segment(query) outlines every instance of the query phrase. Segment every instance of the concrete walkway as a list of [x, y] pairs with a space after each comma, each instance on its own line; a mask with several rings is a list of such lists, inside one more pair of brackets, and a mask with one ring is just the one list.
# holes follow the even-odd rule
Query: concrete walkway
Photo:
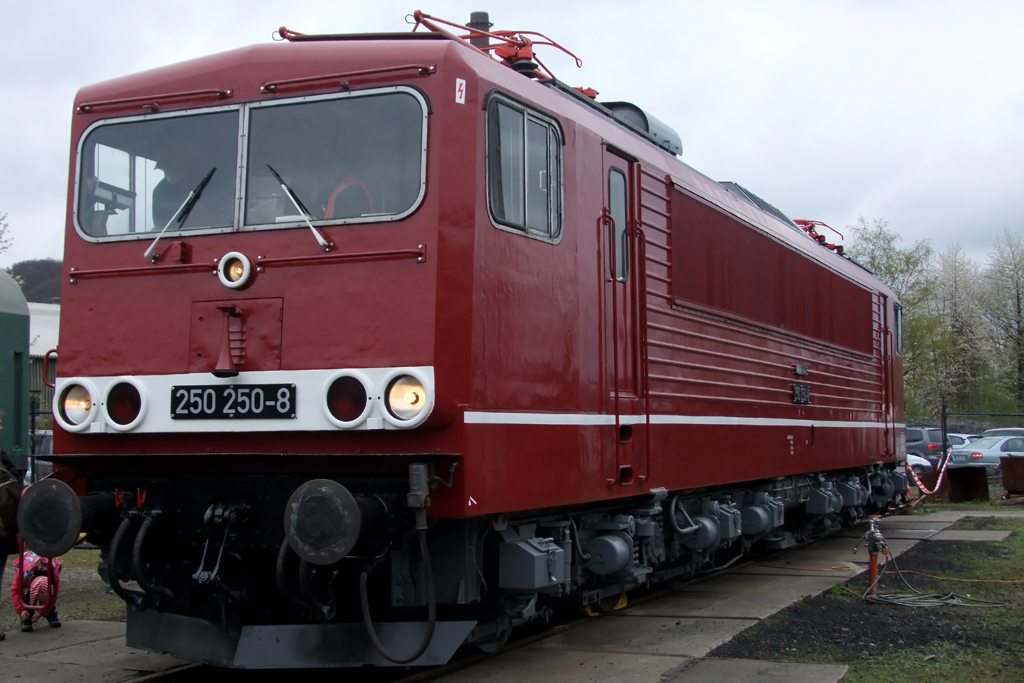
[[5, 641], [0, 642], [0, 681], [7, 683], [63, 683], [75, 681], [86, 683], [113, 683], [138, 679], [143, 676], [184, 666], [188, 663], [166, 655], [154, 654], [125, 647], [125, 624], [121, 622], [66, 621], [61, 629], [39, 628], [26, 634], [19, 631], [7, 632]]
[[[800, 600], [818, 595], [866, 570], [868, 558], [862, 539], [866, 524], [802, 547], [742, 564], [725, 573], [635, 603], [618, 612], [574, 624], [561, 632], [435, 680], [456, 683], [476, 681], [519, 683], [528, 678], [544, 683], [578, 682], [699, 683], [755, 682], [760, 683], [834, 683], [843, 677], [848, 669], [843, 666], [706, 658], [707, 654], [745, 629]], [[0, 681], [22, 683], [115, 683], [145, 680], [190, 664], [172, 657], [130, 649], [124, 645], [124, 623], [68, 621], [62, 629], [41, 628], [31, 633], [10, 632], [0, 646]], [[1009, 534], [1001, 531], [949, 532], [944, 528], [966, 516], [1024, 518], [1024, 512], [975, 511], [886, 518], [879, 523], [893, 553], [899, 555], [918, 543], [933, 540], [997, 541]], [[339, 679], [359, 680], [355, 672], [342, 672]]]
[[[862, 537], [868, 528], [867, 523], [797, 549], [737, 566], [725, 574], [685, 586], [608, 615], [572, 625], [568, 630], [527, 646], [513, 650], [440, 679], [445, 683], [484, 681], [491, 683], [516, 683], [531, 679], [548, 683], [584, 681], [599, 683], [643, 682], [650, 683], [715, 683], [738, 682], [835, 683], [847, 673], [847, 666], [705, 658], [708, 653], [751, 626], [802, 599], [813, 597], [867, 570], [868, 555]], [[943, 530], [954, 522], [968, 516], [1024, 517], [1024, 512], [995, 514], [975, 511], [885, 518], [879, 523], [894, 556], [930, 539], [943, 540], [939, 534], [957, 534], [949, 540], [983, 541], [1002, 540], [1010, 532], [951, 532]]]

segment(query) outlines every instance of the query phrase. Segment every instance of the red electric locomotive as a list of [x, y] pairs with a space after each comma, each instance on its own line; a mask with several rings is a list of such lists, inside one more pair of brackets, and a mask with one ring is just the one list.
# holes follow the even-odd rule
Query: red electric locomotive
[[54, 405], [56, 475], [26, 490], [19, 520], [27, 547], [50, 557], [70, 549], [82, 533], [104, 549], [100, 571], [128, 605], [128, 645], [235, 668], [443, 664], [462, 644], [494, 649], [519, 624], [547, 617], [558, 604], [600, 604], [638, 586], [727, 566], [755, 547], [780, 548], [889, 506], [904, 493], [900, 310], [892, 293], [869, 273], [736, 184], [714, 182], [681, 162], [679, 135], [631, 103], [604, 103], [551, 77], [533, 53], [538, 35], [489, 30], [484, 16], [462, 38], [418, 12], [419, 33], [307, 36], [280, 29], [281, 41], [198, 59], [87, 87], [76, 97], [71, 148], [59, 369]]

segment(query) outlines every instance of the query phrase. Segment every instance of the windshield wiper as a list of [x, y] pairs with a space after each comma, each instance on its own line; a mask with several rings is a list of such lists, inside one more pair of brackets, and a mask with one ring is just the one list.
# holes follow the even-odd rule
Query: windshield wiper
[[297, 197], [286, 183], [273, 167], [267, 164], [267, 167], [274, 176], [294, 206], [300, 213], [321, 247], [326, 251], [330, 251], [335, 245], [327, 241], [312, 224], [310, 220], [311, 214]]
[[164, 227], [143, 255], [147, 259], [151, 259], [154, 263], [157, 259], [151, 257], [157, 244], [165, 232], [176, 219], [179, 224], [183, 225], [188, 216], [200, 198], [205, 188], [208, 184], [216, 171], [216, 167], [213, 167], [196, 187], [190, 192], [188, 196]]

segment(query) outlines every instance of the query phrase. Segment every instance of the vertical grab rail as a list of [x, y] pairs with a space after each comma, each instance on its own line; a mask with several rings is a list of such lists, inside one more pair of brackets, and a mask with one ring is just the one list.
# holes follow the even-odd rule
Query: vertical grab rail
[[895, 425], [892, 407], [893, 397], [891, 358], [890, 348], [891, 334], [888, 323], [888, 297], [880, 293], [878, 299], [880, 306], [880, 346], [880, 356], [882, 375], [882, 399], [883, 431], [886, 451], [884, 455], [888, 456], [895, 453]]
[[[891, 447], [890, 454], [895, 454], [897, 443], [895, 424], [895, 381], [893, 363], [894, 355], [890, 352], [887, 362], [887, 373], [888, 382], [887, 386], [888, 392], [888, 407], [889, 423], [891, 423], [892, 428], [890, 432], [891, 439], [887, 440], [887, 447]], [[892, 332], [887, 327], [886, 335], [891, 345], [895, 342], [892, 339]]]
[[57, 349], [55, 348], [46, 352], [43, 357], [42, 380], [45, 385], [50, 388], [55, 388], [55, 382], [49, 382], [49, 360], [51, 355], [57, 354]]
[[636, 280], [635, 301], [634, 305], [637, 323], [637, 334], [640, 351], [640, 364], [638, 381], [639, 387], [642, 392], [645, 417], [644, 448], [644, 471], [637, 479], [642, 483], [650, 477], [650, 411], [647, 306], [647, 286], [646, 235], [638, 224], [636, 232], [636, 244], [634, 250]]
[[[617, 248], [615, 237], [615, 221], [608, 208], [604, 207], [598, 220], [599, 236], [599, 244], [605, 240], [604, 229], [608, 225], [610, 238], [609, 242], [611, 246], [609, 267], [611, 276], [608, 281], [612, 286], [611, 296], [612, 300], [612, 322], [611, 326], [613, 361], [613, 373], [611, 387], [613, 395], [615, 418], [615, 432], [613, 441], [615, 445], [615, 471], [617, 471], [621, 455], [621, 446], [618, 434], [620, 428], [619, 417], [618, 366], [617, 306], [617, 293], [614, 286], [618, 281], [616, 276]], [[607, 486], [613, 487], [617, 479], [616, 475], [607, 479]]]

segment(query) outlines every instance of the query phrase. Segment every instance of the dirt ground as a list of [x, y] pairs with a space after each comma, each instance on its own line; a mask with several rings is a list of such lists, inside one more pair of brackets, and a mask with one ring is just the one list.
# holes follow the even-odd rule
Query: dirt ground
[[[983, 680], [1020, 682], [1024, 677], [1024, 584], [951, 582], [908, 573], [904, 577], [921, 593], [950, 593], [979, 599], [1003, 604], [999, 606], [951, 606], [917, 608], [866, 603], [859, 597], [867, 587], [866, 576], [840, 585], [824, 595], [790, 607], [710, 653], [711, 657], [747, 658], [780, 661], [807, 661], [849, 664], [850, 672], [844, 681], [966, 681]], [[1024, 519], [969, 518], [951, 527], [966, 529], [1012, 529], [1013, 535], [1003, 543], [929, 542], [919, 544], [895, 560], [901, 570], [954, 578], [974, 577], [1012, 581], [1024, 579]], [[912, 595], [912, 590], [895, 575], [887, 574], [880, 585], [881, 591]]]

